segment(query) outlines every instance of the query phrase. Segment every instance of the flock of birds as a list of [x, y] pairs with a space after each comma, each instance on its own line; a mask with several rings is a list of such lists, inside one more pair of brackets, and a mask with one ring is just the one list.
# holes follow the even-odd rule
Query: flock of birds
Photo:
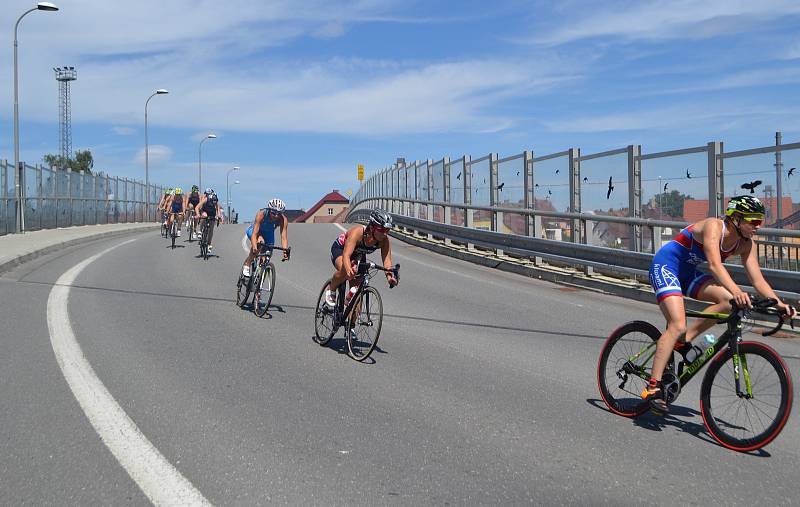
[[[755, 193], [755, 189], [764, 182], [760, 180], [754, 180], [750, 182], [741, 184], [742, 189], [750, 190], [750, 193]], [[610, 176], [608, 181], [607, 194], [607, 199], [610, 199], [611, 194], [615, 188], [613, 184], [613, 176]], [[787, 178], [791, 178], [797, 168], [793, 167], [788, 170]], [[505, 182], [501, 182], [496, 188], [498, 191], [502, 191], [505, 185]], [[686, 169], [686, 179], [692, 179], [692, 175], [689, 169]], [[663, 187], [663, 192], [666, 192], [668, 188], [669, 182], [666, 182]], [[460, 181], [461, 177], [461, 172], [459, 172], [455, 178]], [[588, 177], [584, 177], [582, 182], [589, 182]], [[559, 174], [561, 169], [556, 169], [555, 174]], [[552, 191], [548, 188], [548, 195], [552, 195]], [[539, 184], [535, 183], [535, 188], [539, 188]], [[484, 178], [482, 183], [486, 184], [486, 178]], [[516, 171], [516, 175], [519, 176], [520, 171]], [[476, 187], [476, 194], [479, 190]]]

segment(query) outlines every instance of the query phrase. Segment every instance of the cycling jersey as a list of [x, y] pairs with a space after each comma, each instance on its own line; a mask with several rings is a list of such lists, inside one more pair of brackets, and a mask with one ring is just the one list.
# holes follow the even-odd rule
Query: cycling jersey
[[[269, 214], [265, 209], [260, 210], [264, 212], [264, 217], [260, 224], [258, 235], [262, 238], [267, 245], [275, 245], [275, 229], [280, 225], [281, 221], [280, 219], [276, 222], [269, 222]], [[252, 240], [252, 236], [255, 224], [251, 224], [248, 228], [246, 233], [248, 238]]]
[[[702, 245], [694, 236], [694, 223], [684, 229], [674, 238], [655, 253], [649, 272], [650, 282], [660, 303], [665, 297], [687, 295], [695, 299], [698, 292], [713, 276], [697, 269], [698, 265], [707, 261]], [[723, 261], [739, 248], [740, 239], [728, 250], [722, 249], [722, 239], [725, 235], [726, 227], [723, 220], [723, 228], [719, 248], [721, 257]]]
[[[376, 241], [376, 244], [371, 246], [366, 244], [366, 231], [355, 247], [352, 255], [352, 259], [358, 259], [374, 252], [380, 248], [380, 243]], [[347, 237], [348, 232], [343, 232], [334, 241], [331, 247], [331, 261], [335, 264], [335, 259], [339, 256], [343, 255], [344, 247]], [[364, 232], [367, 226], [363, 226]]]
[[176, 198], [178, 197], [174, 198], [171, 205], [171, 209], [173, 213], [180, 213], [183, 209], [183, 202], [182, 198]]
[[207, 198], [201, 210], [201, 211], [206, 213], [210, 217], [216, 217], [218, 200], [216, 196], [217, 195], [213, 195], [208, 197]]

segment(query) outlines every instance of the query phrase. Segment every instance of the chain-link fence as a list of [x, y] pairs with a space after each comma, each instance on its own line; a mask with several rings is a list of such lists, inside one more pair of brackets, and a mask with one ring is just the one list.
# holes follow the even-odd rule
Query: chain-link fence
[[163, 186], [149, 185], [149, 209], [146, 204], [147, 196], [145, 185], [138, 181], [99, 174], [50, 169], [21, 163], [16, 175], [12, 164], [2, 159], [0, 163], [0, 235], [24, 231], [84, 225], [150, 221], [156, 220], [156, 210]]

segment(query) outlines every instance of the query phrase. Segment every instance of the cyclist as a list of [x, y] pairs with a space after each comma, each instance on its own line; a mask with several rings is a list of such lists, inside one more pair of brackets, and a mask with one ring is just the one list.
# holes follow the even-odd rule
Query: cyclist
[[197, 206], [195, 207], [195, 211], [201, 221], [200, 225], [201, 229], [203, 226], [202, 222], [208, 219], [209, 226], [208, 231], [208, 238], [205, 238], [209, 250], [213, 249], [212, 243], [214, 227], [216, 222], [216, 218], [220, 211], [219, 200], [216, 194], [212, 188], [207, 188]]
[[[191, 193], [187, 197], [187, 209], [193, 211], [200, 202], [200, 197], [199, 188], [197, 185], [193, 185], [191, 189]], [[192, 213], [193, 226], [194, 232], [194, 237], [189, 239], [196, 239], [197, 235], [197, 227], [198, 219], [196, 213]]]
[[[254, 221], [247, 229], [246, 234], [251, 243], [251, 247], [248, 256], [245, 260], [242, 269], [243, 276], [248, 277], [251, 275], [250, 268], [251, 262], [259, 252], [262, 244], [271, 245], [275, 245], [275, 229], [280, 226], [281, 242], [281, 248], [288, 249], [288, 219], [284, 214], [285, 204], [281, 199], [273, 198], [268, 203], [266, 207], [258, 211]], [[283, 254], [283, 261], [288, 260], [288, 252], [284, 249]]]
[[[325, 301], [328, 306], [334, 307], [336, 290], [343, 282], [352, 280], [356, 274], [355, 267], [357, 262], [366, 260], [366, 256], [380, 248], [384, 267], [389, 269], [393, 267], [388, 231], [394, 226], [391, 215], [382, 209], [376, 208], [371, 212], [367, 226], [357, 225], [338, 236], [331, 246], [331, 260], [336, 270], [331, 278], [330, 288], [325, 295]], [[390, 287], [397, 285], [397, 281], [391, 271], [385, 273]]]
[[181, 187], [176, 187], [173, 192], [173, 194], [167, 200], [165, 207], [168, 211], [167, 228], [169, 231], [174, 217], [177, 219], [177, 236], [181, 237], [181, 230], [183, 219], [183, 215], [185, 207], [185, 201], [183, 192]]
[[[738, 307], [751, 306], [750, 298], [734, 281], [722, 263], [727, 258], [734, 255], [740, 256], [748, 278], [756, 291], [764, 297], [777, 299], [777, 310], [792, 319], [797, 310], [781, 301], [763, 277], [752, 240], [765, 219], [766, 209], [755, 196], [744, 195], [730, 198], [724, 219], [709, 217], [687, 227], [655, 254], [648, 274], [662, 312], [667, 321], [667, 327], [659, 339], [650, 379], [642, 394], [642, 398], [649, 401], [652, 410], [657, 413], [666, 413], [668, 408], [661, 384], [662, 375], [675, 348], [684, 354], [692, 347], [689, 342], [715, 324], [714, 320], [702, 319], [687, 328], [683, 296], [714, 303], [705, 310], [709, 312], [727, 312], [731, 310], [730, 300], [734, 299]], [[711, 274], [701, 272], [696, 266], [707, 261]]]
[[166, 204], [172, 193], [172, 188], [165, 188], [163, 194], [159, 202], [157, 210], [162, 213], [162, 222], [165, 226], [167, 222], [167, 216], [166, 212], [167, 208]]

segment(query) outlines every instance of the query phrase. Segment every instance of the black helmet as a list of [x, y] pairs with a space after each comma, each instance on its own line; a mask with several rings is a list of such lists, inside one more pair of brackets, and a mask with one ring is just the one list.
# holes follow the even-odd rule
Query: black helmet
[[737, 212], [747, 217], [760, 216], [762, 220], [766, 213], [765, 207], [757, 197], [748, 195], [731, 197], [726, 209], [726, 216], [731, 216]]
[[369, 224], [375, 224], [382, 228], [389, 229], [393, 228], [393, 221], [391, 215], [387, 212], [379, 208], [375, 208], [371, 213], [369, 219]]

